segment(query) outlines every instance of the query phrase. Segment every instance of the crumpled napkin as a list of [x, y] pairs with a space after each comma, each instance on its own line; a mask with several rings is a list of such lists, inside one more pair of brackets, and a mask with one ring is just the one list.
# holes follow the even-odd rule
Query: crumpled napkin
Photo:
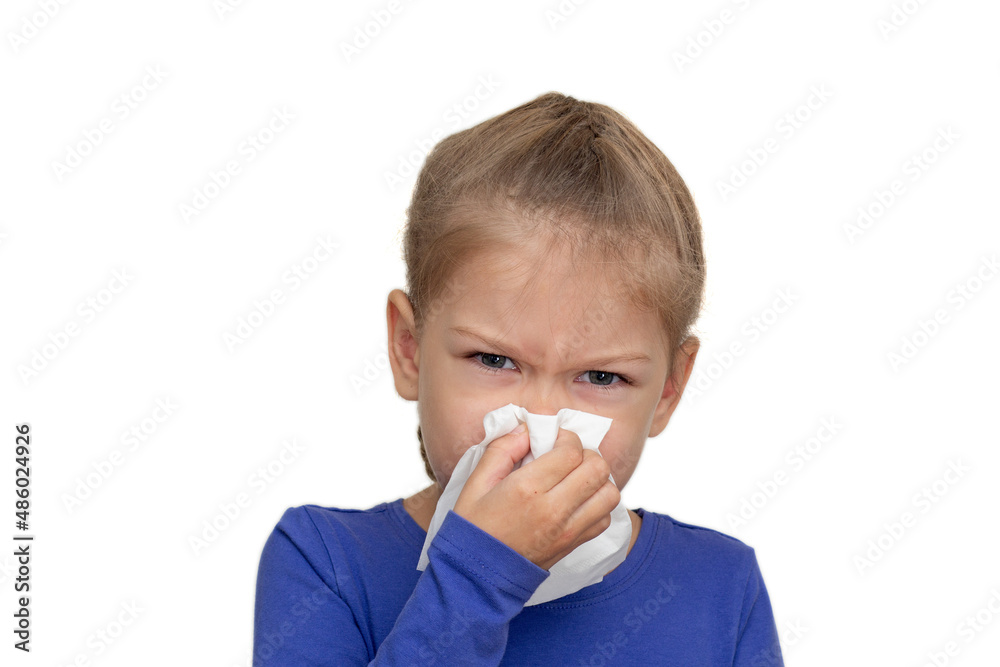
[[[436, 510], [431, 520], [417, 566], [417, 570], [425, 570], [429, 562], [427, 554], [430, 545], [448, 512], [452, 510], [467, 480], [480, 460], [487, 445], [497, 438], [510, 432], [520, 423], [526, 423], [529, 436], [530, 452], [515, 466], [515, 470], [547, 452], [553, 448], [560, 427], [577, 433], [584, 448], [600, 452], [598, 448], [613, 420], [602, 416], [566, 408], [559, 410], [556, 415], [539, 415], [530, 413], [523, 407], [510, 403], [485, 415], [484, 419], [485, 437], [481, 443], [468, 449], [458, 462], [436, 506]], [[621, 564], [626, 558], [632, 534], [632, 523], [624, 502], [620, 501], [611, 513], [611, 524], [603, 533], [577, 547], [549, 569], [550, 574], [535, 591], [525, 606], [530, 606], [562, 597], [603, 580], [603, 576]]]

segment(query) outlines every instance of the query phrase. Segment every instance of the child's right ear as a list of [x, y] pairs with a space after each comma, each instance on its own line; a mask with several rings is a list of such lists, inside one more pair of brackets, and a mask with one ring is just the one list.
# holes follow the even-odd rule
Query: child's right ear
[[394, 288], [388, 296], [387, 307], [388, 355], [394, 379], [396, 391], [403, 399], [416, 401], [418, 397], [419, 349], [412, 306], [405, 292]]

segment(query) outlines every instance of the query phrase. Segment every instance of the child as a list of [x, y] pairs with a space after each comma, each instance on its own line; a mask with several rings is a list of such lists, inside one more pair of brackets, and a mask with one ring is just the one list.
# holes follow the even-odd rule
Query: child
[[[699, 216], [691, 195], [672, 164], [631, 122], [607, 106], [550, 93], [442, 140], [427, 157], [414, 189], [404, 243], [408, 291], [392, 290], [387, 305], [389, 356], [397, 393], [418, 406], [421, 454], [432, 485], [412, 496], [363, 510], [304, 505], [287, 509], [263, 547], [258, 573], [254, 623], [253, 665], [719, 665], [753, 667], [783, 665], [770, 603], [754, 550], [735, 538], [640, 508], [629, 511], [633, 532], [627, 558], [600, 581], [556, 600], [525, 607], [525, 603], [561, 558], [605, 530], [649, 438], [664, 431], [690, 375], [700, 342], [689, 333], [701, 307], [705, 272]], [[426, 571], [415, 569], [437, 501], [464, 451], [484, 439], [483, 415], [510, 402], [536, 414], [553, 415], [565, 407], [613, 418], [598, 454], [582, 447], [577, 434], [560, 428], [553, 450], [514, 470], [529, 450], [528, 436], [515, 431], [491, 441], [431, 543]]]

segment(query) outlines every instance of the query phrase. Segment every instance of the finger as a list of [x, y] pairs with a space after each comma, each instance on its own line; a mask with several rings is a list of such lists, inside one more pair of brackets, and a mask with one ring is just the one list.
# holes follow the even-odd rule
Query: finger
[[557, 437], [552, 449], [523, 467], [519, 472], [532, 488], [536, 488], [542, 492], [547, 492], [564, 480], [584, 459], [584, 451], [579, 437], [576, 433], [560, 427], [557, 432]]
[[574, 508], [567, 523], [576, 521], [581, 529], [590, 525], [615, 508], [620, 503], [620, 492], [609, 478], [610, 466], [595, 451], [585, 450], [585, 461], [569, 474], [562, 482], [549, 492], [557, 506]]
[[466, 482], [466, 486], [471, 486], [482, 489], [484, 493], [508, 476], [513, 471], [515, 466], [530, 450], [530, 444], [528, 435], [526, 431], [519, 433], [511, 432], [495, 439], [487, 445], [478, 463]]
[[556, 558], [554, 562], [560, 560], [579, 546], [597, 537], [610, 527], [612, 521], [611, 512], [617, 505], [620, 498], [617, 488], [608, 480], [595, 494], [566, 518], [562, 523], [561, 529], [555, 534], [562, 535], [569, 533], [577, 536]]

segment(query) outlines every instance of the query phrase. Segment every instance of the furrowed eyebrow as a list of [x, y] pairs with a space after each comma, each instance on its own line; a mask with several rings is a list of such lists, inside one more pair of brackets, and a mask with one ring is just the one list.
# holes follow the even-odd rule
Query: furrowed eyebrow
[[[647, 354], [636, 352], [631, 352], [623, 354], [589, 360], [585, 363], [591, 368], [597, 368], [622, 363], [652, 362], [651, 358]], [[451, 327], [449, 331], [477, 340], [487, 346], [497, 350], [504, 356], [519, 358], [518, 354], [513, 354], [495, 339], [483, 335], [472, 330], [461, 327]]]

